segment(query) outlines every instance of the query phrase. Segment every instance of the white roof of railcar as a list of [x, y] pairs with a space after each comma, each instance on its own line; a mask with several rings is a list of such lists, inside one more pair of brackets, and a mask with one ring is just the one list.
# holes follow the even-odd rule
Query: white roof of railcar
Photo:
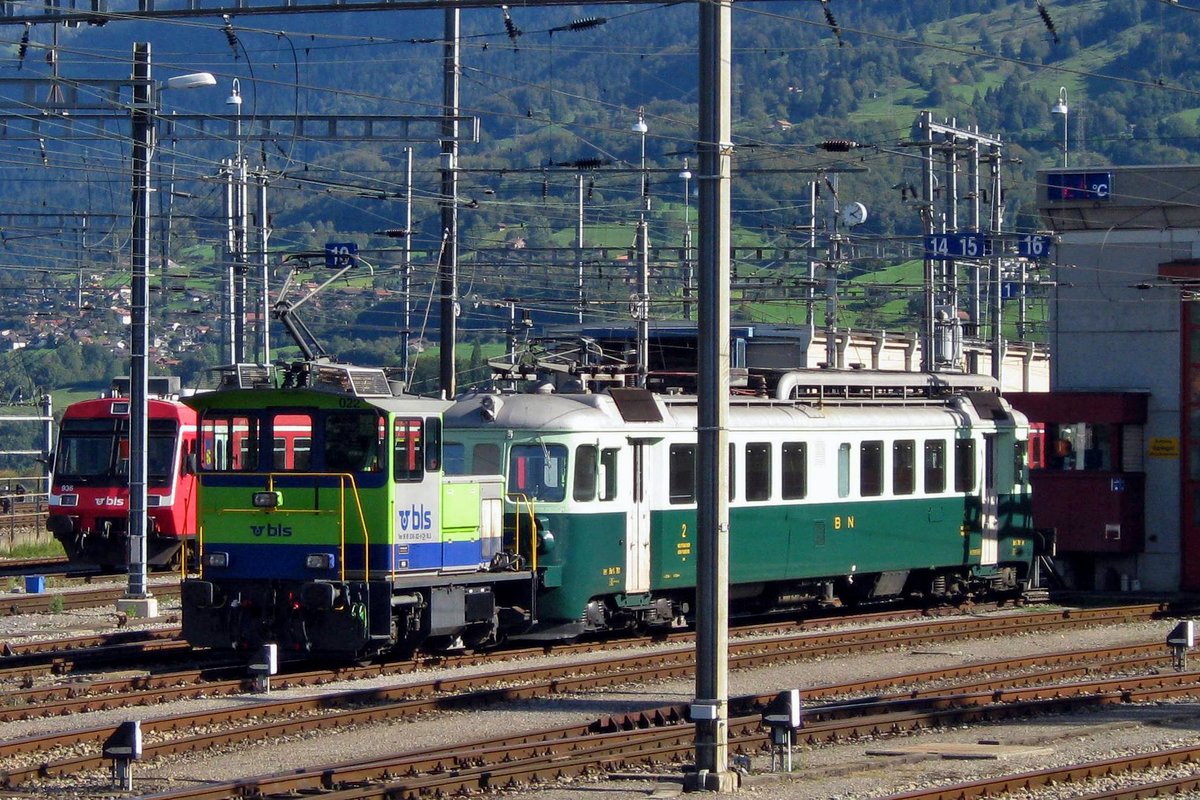
[[[546, 394], [474, 395], [462, 399], [445, 412], [445, 425], [449, 429], [502, 428], [567, 432], [591, 430], [613, 430], [653, 432], [696, 428], [697, 408], [695, 398], [647, 394], [646, 402], [653, 402], [661, 419], [626, 419], [611, 395], [605, 394]], [[912, 428], [979, 427], [993, 421], [983, 418], [969, 397], [958, 396], [943, 404], [927, 405], [824, 406], [760, 399], [733, 399], [729, 407], [729, 429], [822, 429], [839, 428], [884, 429], [900, 426]], [[1011, 418], [1013, 410], [1003, 403], [1002, 407]]]

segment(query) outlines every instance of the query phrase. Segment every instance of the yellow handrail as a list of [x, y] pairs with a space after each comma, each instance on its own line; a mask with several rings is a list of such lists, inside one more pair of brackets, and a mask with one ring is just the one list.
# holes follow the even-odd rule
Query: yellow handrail
[[522, 493], [506, 493], [508, 497], [515, 507], [514, 515], [515, 519], [514, 541], [516, 550], [515, 555], [520, 556], [521, 526], [521, 514], [520, 507], [523, 502], [527, 506], [529, 511], [531, 541], [530, 546], [531, 553], [530, 558], [532, 570], [537, 571], [537, 554], [535, 501]]

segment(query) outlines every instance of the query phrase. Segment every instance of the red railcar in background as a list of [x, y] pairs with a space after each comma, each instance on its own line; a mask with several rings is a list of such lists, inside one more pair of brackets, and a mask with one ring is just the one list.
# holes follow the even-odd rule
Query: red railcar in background
[[[130, 400], [116, 388], [111, 396], [74, 403], [66, 409], [60, 423], [52, 468], [47, 525], [72, 562], [114, 568], [129, 564], [128, 518], [129, 510]], [[193, 462], [197, 432], [195, 411], [168, 395], [148, 398], [147, 499], [147, 563], [152, 566], [175, 564], [186, 555], [196, 536], [196, 476]]]

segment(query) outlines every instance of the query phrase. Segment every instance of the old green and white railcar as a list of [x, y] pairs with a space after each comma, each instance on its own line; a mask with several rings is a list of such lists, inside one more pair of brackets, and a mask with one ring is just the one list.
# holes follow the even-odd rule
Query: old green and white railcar
[[[1029, 585], [1037, 540], [1031, 526], [1026, 458], [1027, 422], [993, 392], [946, 392], [914, 397], [901, 390], [897, 396], [788, 400], [732, 399], [729, 412], [730, 597], [737, 610], [764, 611], [905, 597], [953, 600], [988, 594], [1016, 596]], [[536, 529], [540, 583], [534, 635], [551, 637], [637, 625], [670, 625], [685, 619], [692, 605], [696, 574], [696, 398], [658, 395], [635, 389], [615, 389], [603, 394], [481, 394], [464, 398], [444, 412], [446, 473], [505, 474], [507, 528]]]

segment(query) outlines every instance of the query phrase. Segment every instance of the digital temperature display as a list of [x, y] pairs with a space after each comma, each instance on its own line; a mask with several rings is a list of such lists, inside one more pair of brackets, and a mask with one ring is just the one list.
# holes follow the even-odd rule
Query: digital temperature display
[[1108, 201], [1112, 194], [1113, 172], [1072, 172], [1070, 173], [1051, 173], [1047, 175], [1048, 201], [1078, 200]]

